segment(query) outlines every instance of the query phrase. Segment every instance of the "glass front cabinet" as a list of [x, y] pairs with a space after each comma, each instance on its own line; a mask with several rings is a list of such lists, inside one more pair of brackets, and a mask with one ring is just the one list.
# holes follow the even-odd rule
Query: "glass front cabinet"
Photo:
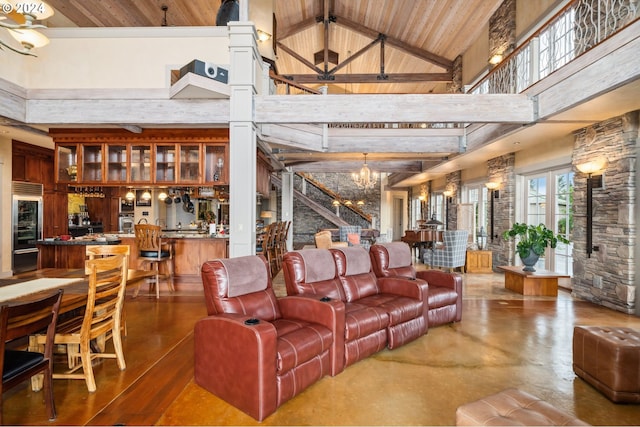
[[56, 167], [56, 181], [59, 183], [76, 183], [78, 180], [78, 144], [61, 144], [56, 146], [55, 169]]
[[205, 144], [204, 151], [205, 149], [205, 160], [204, 164], [205, 168], [204, 173], [204, 183], [211, 184], [224, 185], [228, 183], [228, 179], [226, 151], [227, 145], [225, 144]]
[[86, 183], [103, 183], [103, 145], [101, 144], [93, 145], [95, 144], [82, 144], [81, 170], [79, 171], [81, 178], [81, 182]]
[[179, 180], [182, 183], [192, 183], [196, 184], [200, 183], [200, 162], [201, 154], [200, 156], [201, 146], [198, 144], [180, 144], [180, 158], [179, 169], [180, 173]]
[[128, 179], [128, 150], [127, 145], [106, 145], [107, 156], [106, 171], [106, 179], [107, 183], [126, 183]]
[[147, 144], [132, 144], [130, 148], [131, 153], [129, 182], [133, 184], [147, 184], [152, 182], [151, 177], [152, 161], [151, 163], [152, 155], [151, 145]]
[[[123, 186], [162, 185], [228, 185], [228, 129], [191, 130], [164, 130], [156, 129], [140, 135], [132, 135], [123, 131], [103, 130], [104, 134], [93, 135], [86, 130], [64, 134], [62, 130], [51, 130], [55, 144], [56, 182], [83, 185]], [[108, 141], [112, 135], [113, 142]]]
[[157, 144], [155, 147], [155, 183], [176, 183], [176, 163], [177, 159], [176, 150], [176, 144], [164, 145]]

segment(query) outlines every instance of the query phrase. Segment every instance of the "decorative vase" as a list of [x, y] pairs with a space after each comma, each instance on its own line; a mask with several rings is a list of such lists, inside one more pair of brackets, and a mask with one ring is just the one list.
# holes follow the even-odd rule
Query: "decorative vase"
[[536, 271], [534, 267], [537, 262], [540, 256], [536, 254], [533, 250], [534, 249], [530, 249], [529, 252], [528, 256], [524, 257], [525, 258], [521, 257], [521, 261], [525, 266], [522, 271], [528, 271], [532, 272]]

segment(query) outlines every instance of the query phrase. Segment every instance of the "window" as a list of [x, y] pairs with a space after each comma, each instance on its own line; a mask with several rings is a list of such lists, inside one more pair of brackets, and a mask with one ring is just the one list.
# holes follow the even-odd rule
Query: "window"
[[469, 203], [474, 205], [474, 219], [475, 223], [474, 232], [472, 238], [473, 242], [477, 241], [477, 234], [482, 226], [487, 234], [489, 231], [489, 214], [488, 210], [489, 202], [489, 192], [483, 184], [471, 184], [463, 187], [463, 194], [462, 196], [463, 202]]

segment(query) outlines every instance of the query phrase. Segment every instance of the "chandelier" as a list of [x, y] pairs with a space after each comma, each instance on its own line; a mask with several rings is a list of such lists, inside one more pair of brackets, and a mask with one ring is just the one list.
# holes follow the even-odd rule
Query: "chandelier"
[[34, 21], [46, 19], [53, 15], [54, 11], [52, 7], [47, 4], [43, 1], [25, 2], [17, 0], [0, 0], [0, 28], [6, 29], [10, 35], [22, 45], [22, 49], [17, 48], [0, 39], [0, 50], [6, 48], [14, 52], [24, 55], [36, 56], [30, 49], [42, 47], [49, 43], [49, 39], [34, 29], [47, 28], [43, 25], [33, 23]]
[[356, 186], [361, 189], [365, 189], [365, 190], [374, 188], [376, 186], [378, 179], [378, 172], [371, 172], [367, 164], [366, 159], [367, 153], [363, 153], [364, 155], [364, 164], [359, 173], [353, 173], [352, 178]]

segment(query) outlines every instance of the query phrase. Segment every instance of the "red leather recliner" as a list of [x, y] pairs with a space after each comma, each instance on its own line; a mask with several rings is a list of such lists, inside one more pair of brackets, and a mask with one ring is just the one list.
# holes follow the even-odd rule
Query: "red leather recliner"
[[381, 350], [386, 346], [393, 349], [426, 333], [427, 313], [423, 300], [426, 300], [427, 284], [401, 279], [385, 279], [378, 281], [371, 271], [371, 264], [366, 250], [361, 247], [344, 248], [335, 249], [315, 249], [289, 252], [284, 255], [283, 268], [288, 295], [309, 294], [340, 299], [345, 302], [345, 327], [344, 368]]
[[317, 297], [303, 296], [275, 298], [266, 258], [260, 255], [216, 260], [203, 263], [201, 270], [208, 316], [195, 324], [195, 381], [202, 387], [260, 421], [274, 412], [278, 407], [327, 374], [331, 373], [334, 348], [344, 349], [344, 304], [338, 300], [322, 301]]
[[438, 270], [417, 271], [412, 263], [410, 247], [404, 241], [372, 245], [369, 252], [373, 270], [377, 277], [403, 277], [423, 280], [428, 283], [428, 328], [452, 322], [460, 322], [462, 315], [462, 276], [456, 273], [449, 273]]

